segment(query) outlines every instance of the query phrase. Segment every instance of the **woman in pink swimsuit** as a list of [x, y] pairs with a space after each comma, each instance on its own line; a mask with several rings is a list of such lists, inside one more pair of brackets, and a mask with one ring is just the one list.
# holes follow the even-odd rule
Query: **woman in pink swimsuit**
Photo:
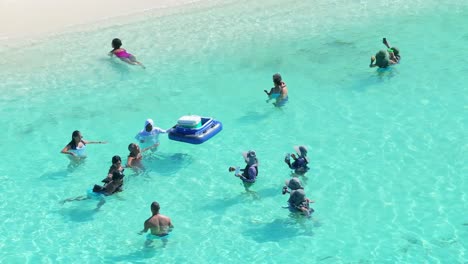
[[144, 65], [136, 60], [136, 57], [129, 53], [127, 53], [125, 49], [121, 48], [122, 44], [121, 40], [117, 38], [113, 39], [112, 44], [113, 49], [109, 53], [110, 56], [114, 55], [123, 61], [129, 64], [134, 65], [139, 65], [145, 68]]

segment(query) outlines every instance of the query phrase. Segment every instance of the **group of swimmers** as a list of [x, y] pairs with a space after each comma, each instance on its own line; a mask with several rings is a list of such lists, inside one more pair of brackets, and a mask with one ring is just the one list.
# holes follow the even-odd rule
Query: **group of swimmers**
[[[314, 210], [308, 205], [313, 202], [307, 198], [299, 176], [304, 176], [309, 169], [308, 164], [307, 149], [304, 145], [295, 147], [296, 154], [288, 154], [284, 161], [290, 169], [294, 170], [293, 177], [286, 181], [282, 191], [283, 195], [289, 192], [288, 207], [292, 212], [299, 212], [309, 217]], [[93, 188], [88, 190], [87, 195], [66, 199], [62, 203], [73, 201], [89, 199], [95, 199], [99, 200], [96, 211], [105, 203], [104, 197], [123, 191], [124, 168], [120, 156], [116, 155], [112, 158], [112, 164], [109, 169], [106, 178], [102, 180], [103, 186], [95, 184]], [[169, 131], [154, 126], [153, 119], [146, 119], [144, 128], [135, 137], [139, 144], [131, 143], [128, 147], [129, 153], [125, 167], [140, 170], [144, 169], [142, 162], [142, 153], [148, 151], [155, 152], [159, 145], [158, 135]], [[154, 201], [151, 205], [152, 216], [144, 222], [144, 229], [139, 233], [145, 233], [151, 230], [147, 237], [147, 241], [152, 241], [153, 237], [166, 239], [173, 227], [170, 218], [159, 213], [160, 205]], [[250, 150], [242, 154], [246, 164], [244, 168], [229, 166], [229, 172], [234, 172], [235, 176], [240, 178], [246, 191], [255, 183], [259, 170], [259, 163], [255, 151]], [[69, 156], [73, 165], [80, 164], [86, 157], [85, 149], [87, 144], [106, 144], [106, 141], [92, 141], [84, 140], [79, 130], [73, 132], [71, 141], [60, 152]], [[389, 49], [379, 51], [376, 55], [371, 57], [370, 67], [386, 68], [391, 65], [399, 63], [401, 57], [398, 48], [390, 46], [387, 40], [383, 37], [383, 44]], [[288, 89], [280, 74], [276, 72], [273, 76], [273, 86], [270, 91], [264, 90], [268, 97], [267, 102], [274, 100], [273, 106], [282, 107], [288, 102]], [[114, 55], [128, 64], [144, 67], [142, 63], [137, 61], [136, 57], [122, 48], [122, 41], [116, 37], [112, 42], [112, 49], [109, 53], [110, 57]]]
[[[299, 212], [308, 217], [314, 211], [309, 205], [312, 201], [306, 197], [303, 186], [299, 178], [301, 176], [305, 176], [306, 172], [310, 169], [308, 165], [310, 160], [307, 156], [308, 149], [304, 146], [294, 146], [296, 154], [287, 154], [284, 161], [290, 169], [294, 170], [293, 177], [292, 179], [286, 181], [282, 191], [283, 195], [289, 192], [290, 196], [287, 202], [288, 204], [287, 208], [292, 212]], [[234, 172], [234, 176], [239, 177], [243, 184], [246, 191], [250, 193], [250, 188], [256, 181], [259, 171], [259, 163], [255, 150], [248, 150], [250, 151], [243, 152], [242, 155], [246, 164], [244, 168], [231, 166], [228, 170], [230, 172]], [[291, 158], [294, 160], [291, 162]]]
[[[399, 63], [401, 59], [399, 49], [396, 47], [391, 47], [389, 43], [386, 38], [383, 38], [383, 43], [387, 48], [387, 50], [381, 50], [377, 52], [375, 56], [371, 56], [371, 62], [369, 67], [373, 67], [386, 68], [391, 65]], [[146, 67], [143, 64], [137, 60], [135, 56], [127, 52], [122, 46], [122, 41], [117, 38], [113, 39], [111, 44], [113, 49], [109, 52], [109, 56], [115, 56], [125, 62], [132, 65], [138, 65], [144, 68]], [[281, 76], [273, 76], [275, 85], [270, 91], [264, 90], [265, 92], [269, 96], [269, 100], [276, 99], [281, 95], [281, 100], [275, 103], [276, 106], [281, 106], [281, 102], [287, 102], [287, 89], [281, 79]], [[285, 94], [280, 90], [286, 89]]]
[[[120, 156], [116, 155], [112, 157], [112, 164], [109, 169], [107, 175], [102, 181], [103, 186], [95, 184], [93, 188], [88, 189], [86, 195], [65, 199], [62, 203], [92, 199], [99, 201], [96, 208], [98, 211], [105, 203], [105, 197], [123, 191], [124, 177], [124, 172], [125, 168], [131, 168], [137, 171], [143, 170], [144, 168], [141, 162], [142, 158], [142, 153], [148, 151], [156, 151], [159, 145], [159, 134], [163, 133], [167, 133], [167, 131], [155, 126], [152, 119], [145, 120], [145, 127], [134, 137], [140, 144], [130, 143], [128, 147], [129, 153], [125, 167], [122, 165], [122, 161]], [[144, 228], [139, 234], [147, 233], [148, 229], [152, 231], [147, 235], [147, 245], [151, 243], [154, 239], [161, 239], [165, 243], [170, 232], [173, 228], [170, 218], [159, 213], [160, 206], [156, 201], [151, 204], [152, 216], [144, 222]], [[69, 157], [72, 165], [76, 166], [82, 163], [86, 158], [86, 144], [106, 144], [106, 141], [96, 141], [84, 140], [80, 131], [77, 130], [72, 133], [72, 140], [63, 148], [61, 152]]]

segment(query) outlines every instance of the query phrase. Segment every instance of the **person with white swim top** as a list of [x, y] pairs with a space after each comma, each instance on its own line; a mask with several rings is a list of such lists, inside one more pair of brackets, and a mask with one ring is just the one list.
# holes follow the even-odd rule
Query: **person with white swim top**
[[145, 121], [145, 125], [144, 129], [139, 132], [135, 137], [135, 139], [139, 142], [141, 149], [151, 149], [152, 152], [156, 151], [160, 143], [159, 142], [159, 134], [163, 134], [168, 132], [167, 131], [158, 127], [155, 127], [152, 119], [148, 119]]
[[61, 153], [72, 156], [75, 160], [78, 160], [86, 158], [86, 153], [85, 149], [87, 144], [105, 144], [108, 142], [102, 141], [92, 141], [84, 140], [82, 135], [80, 131], [76, 130], [72, 133], [72, 138], [70, 142], [62, 149]]

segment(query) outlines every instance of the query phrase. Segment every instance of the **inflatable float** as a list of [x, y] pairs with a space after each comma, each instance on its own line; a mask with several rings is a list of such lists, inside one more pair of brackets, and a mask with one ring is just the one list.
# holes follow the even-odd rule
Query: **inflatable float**
[[208, 140], [214, 136], [222, 130], [222, 123], [210, 117], [202, 117], [193, 115], [191, 116], [182, 116], [178, 121], [176, 125], [169, 129], [168, 133], [169, 139], [182, 142], [193, 144], [200, 144]]

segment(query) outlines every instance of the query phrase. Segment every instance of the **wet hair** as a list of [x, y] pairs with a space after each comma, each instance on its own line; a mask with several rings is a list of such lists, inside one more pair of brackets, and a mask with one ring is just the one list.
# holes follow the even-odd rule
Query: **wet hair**
[[[71, 141], [67, 144], [71, 146], [69, 147], [74, 150], [76, 149], [77, 145], [74, 139], [74, 137], [76, 137], [80, 135], [80, 131], [76, 130], [72, 133]], [[80, 140], [81, 142], [81, 139]]]
[[155, 201], [151, 204], [151, 210], [157, 211], [155, 212], [158, 213], [159, 213], [160, 207], [159, 203]]
[[273, 75], [273, 81], [275, 85], [281, 85], [282, 81], [282, 78], [280, 74], [278, 73], [277, 73]]
[[122, 41], [118, 38], [114, 38], [112, 41], [112, 47], [115, 49], [117, 49], [121, 47], [122, 45]]
[[112, 164], [114, 164], [118, 162], [119, 160], [121, 163], [121, 157], [117, 155], [116, 155], [112, 157]]
[[131, 152], [136, 145], [135, 143], [130, 143], [128, 146], [128, 150]]

